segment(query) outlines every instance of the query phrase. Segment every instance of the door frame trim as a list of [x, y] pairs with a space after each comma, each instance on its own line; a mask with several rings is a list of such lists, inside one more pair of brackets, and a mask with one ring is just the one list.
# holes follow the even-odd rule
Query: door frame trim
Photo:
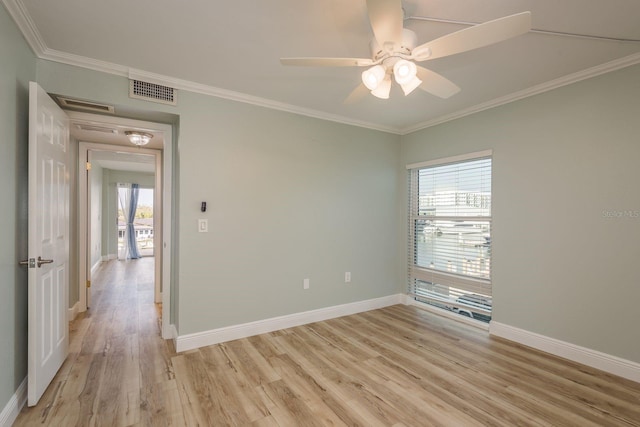
[[154, 198], [154, 210], [160, 213], [160, 233], [154, 233], [154, 246], [160, 252], [160, 256], [154, 253], [155, 263], [155, 286], [162, 290], [162, 319], [161, 334], [163, 339], [173, 339], [174, 335], [170, 320], [171, 306], [172, 224], [174, 223], [172, 212], [172, 191], [173, 169], [172, 159], [173, 147], [173, 126], [166, 124], [91, 114], [66, 111], [72, 124], [86, 123], [144, 128], [163, 133], [164, 145], [162, 150], [138, 148], [139, 147], [78, 141], [78, 159], [79, 171], [76, 181], [78, 185], [78, 227], [77, 231], [78, 255], [78, 287], [79, 291], [78, 312], [87, 311], [86, 291], [88, 258], [87, 247], [87, 236], [84, 231], [87, 227], [87, 189], [86, 174], [81, 174], [86, 162], [86, 154], [89, 150], [116, 151], [151, 154], [156, 156], [156, 166]]

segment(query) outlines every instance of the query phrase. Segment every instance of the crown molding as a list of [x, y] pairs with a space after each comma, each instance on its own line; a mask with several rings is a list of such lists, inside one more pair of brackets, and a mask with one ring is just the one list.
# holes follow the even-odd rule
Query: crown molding
[[38, 56], [41, 59], [61, 63], [78, 67], [120, 76], [127, 76], [129, 68], [125, 66], [69, 53], [47, 48], [45, 48], [44, 52]]
[[353, 119], [316, 110], [306, 108], [194, 82], [135, 69], [120, 65], [54, 50], [45, 47], [39, 58], [107, 73], [167, 86], [182, 90], [249, 104], [257, 106], [339, 123], [400, 135], [405, 135], [516, 101], [610, 72], [640, 63], [640, 52], [574, 73], [501, 97], [467, 108], [401, 129]]
[[2, 0], [9, 13], [27, 41], [32, 50], [39, 59], [51, 61], [115, 75], [138, 79], [196, 93], [217, 97], [262, 107], [324, 120], [395, 134], [399, 134], [399, 129], [368, 122], [356, 120], [341, 116], [254, 96], [172, 77], [134, 69], [121, 65], [60, 51], [47, 47], [42, 37], [21, 0]]
[[18, 27], [29, 45], [36, 56], [40, 57], [46, 49], [46, 45], [35, 24], [31, 18], [26, 8], [21, 0], [2, 0], [3, 3], [8, 12]]
[[332, 114], [317, 110], [310, 109], [255, 96], [181, 79], [171, 77], [135, 69], [129, 69], [128, 76], [131, 79], [135, 79], [201, 94], [249, 104], [257, 106], [330, 121], [396, 134], [401, 131], [397, 128], [383, 126], [373, 123], [351, 119], [346, 117]]
[[640, 63], [640, 53], [636, 53], [568, 75], [501, 97], [446, 115], [442, 116], [405, 128], [400, 131], [400, 135], [405, 135], [440, 124], [513, 102], [522, 99], [546, 92], [555, 89], [610, 72]]
[[224, 89], [194, 82], [135, 69], [121, 65], [55, 50], [47, 47], [38, 30], [21, 0], [2, 0], [5, 6], [37, 57], [42, 59], [115, 75], [138, 79], [187, 91], [249, 104], [257, 106], [358, 127], [400, 135], [405, 135], [519, 100], [616, 70], [640, 63], [640, 52], [596, 66], [498, 98], [404, 128], [384, 126], [374, 123], [352, 119], [342, 116]]
[[115, 75], [148, 82], [191, 92], [230, 100], [267, 108], [334, 122], [395, 134], [399, 134], [400, 130], [396, 128], [382, 126], [374, 123], [355, 120], [342, 116], [332, 114], [317, 110], [309, 109], [268, 99], [181, 79], [127, 67], [121, 65], [50, 49], [45, 47], [42, 53], [37, 56], [42, 59]]

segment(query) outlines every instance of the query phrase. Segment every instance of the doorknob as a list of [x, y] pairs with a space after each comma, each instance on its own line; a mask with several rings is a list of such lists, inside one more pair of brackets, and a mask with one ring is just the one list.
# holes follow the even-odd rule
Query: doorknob
[[[23, 266], [24, 265], [29, 267], [30, 268], [35, 268], [36, 262], [35, 258], [30, 258], [28, 259], [19, 261], [19, 265]], [[48, 260], [47, 259], [43, 259], [40, 255], [37, 260], [37, 266], [40, 268], [43, 264], [49, 264], [54, 262], [53, 258]]]
[[37, 266], [40, 267], [41, 267], [42, 264], [49, 264], [54, 262], [55, 261], [53, 259], [49, 259], [51, 260], [42, 259], [40, 255], [37, 260]]

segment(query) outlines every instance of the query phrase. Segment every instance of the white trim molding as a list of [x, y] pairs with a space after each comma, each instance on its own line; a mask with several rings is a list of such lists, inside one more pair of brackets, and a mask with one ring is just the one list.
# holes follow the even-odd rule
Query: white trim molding
[[[246, 94], [241, 92], [233, 91], [213, 86], [193, 82], [186, 80], [130, 68], [128, 72], [129, 79], [138, 80], [170, 87], [177, 89], [214, 97], [230, 100], [266, 108], [344, 124], [395, 134], [399, 133], [398, 129], [370, 122], [357, 120], [317, 110], [306, 108], [269, 99]], [[76, 65], [81, 66], [76, 61], [71, 65]], [[92, 63], [92, 69], [95, 69], [95, 63]]]
[[329, 307], [256, 321], [202, 332], [178, 336], [176, 340], [176, 351], [181, 352], [206, 346], [289, 328], [372, 310], [403, 303], [403, 294], [397, 294], [388, 296]]
[[553, 80], [482, 103], [445, 115], [411, 126], [405, 128], [399, 133], [403, 135], [409, 134], [430, 127], [470, 115], [539, 94], [558, 88], [620, 69], [640, 63], [640, 53], [636, 53], [624, 57], [577, 72], [569, 74]]
[[162, 337], [166, 340], [170, 340], [173, 342], [174, 348], [177, 348], [178, 342], [177, 343], [178, 336], [178, 332], [175, 324], [169, 324], [165, 326], [163, 325]]
[[0, 414], [0, 427], [9, 427], [14, 423], [27, 400], [27, 379], [26, 376], [14, 394], [4, 408]]
[[492, 321], [489, 328], [490, 334], [499, 337], [548, 353], [615, 375], [640, 383], [640, 363], [638, 363], [580, 346], [521, 329], [515, 327]]
[[80, 303], [81, 302], [77, 301], [76, 302], [73, 306], [68, 309], [67, 321], [70, 322], [74, 320], [77, 315], [80, 311]]
[[457, 163], [465, 161], [474, 159], [478, 159], [490, 157], [493, 155], [493, 150], [490, 149], [477, 152], [437, 159], [415, 163], [405, 165], [407, 170], [412, 169], [423, 168], [432, 166], [448, 164]]
[[4, 5], [25, 38], [27, 42], [36, 56], [41, 57], [48, 48], [45, 43], [35, 24], [22, 1], [18, 0], [3, 0]]
[[95, 272], [100, 266], [103, 261], [101, 256], [94, 264], [91, 268], [91, 274], [93, 275]]

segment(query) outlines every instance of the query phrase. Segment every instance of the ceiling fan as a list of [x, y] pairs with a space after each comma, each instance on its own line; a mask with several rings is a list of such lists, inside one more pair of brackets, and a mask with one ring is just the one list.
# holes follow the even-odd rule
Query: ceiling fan
[[419, 62], [444, 57], [497, 43], [527, 32], [531, 27], [531, 12], [523, 12], [479, 24], [441, 37], [418, 46], [416, 33], [403, 27], [403, 12], [401, 0], [366, 0], [367, 9], [374, 36], [370, 44], [372, 58], [318, 58], [310, 57], [284, 58], [280, 60], [283, 65], [304, 66], [339, 67], [347, 66], [370, 67], [362, 73], [362, 84], [355, 89], [344, 102], [348, 103], [356, 99], [368, 89], [375, 97], [388, 99], [393, 78], [401, 87], [406, 96], [418, 87], [431, 94], [446, 99], [460, 91], [459, 87], [442, 75], [415, 64]]

